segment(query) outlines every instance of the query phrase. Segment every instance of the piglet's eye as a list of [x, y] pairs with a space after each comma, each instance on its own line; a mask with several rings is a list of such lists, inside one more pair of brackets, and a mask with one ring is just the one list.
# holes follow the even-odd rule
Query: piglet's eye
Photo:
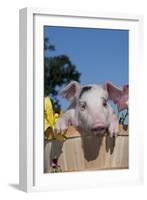
[[86, 102], [79, 102], [80, 109], [83, 111], [85, 110], [87, 105]]
[[106, 107], [107, 106], [107, 102], [104, 98], [103, 100], [103, 106]]

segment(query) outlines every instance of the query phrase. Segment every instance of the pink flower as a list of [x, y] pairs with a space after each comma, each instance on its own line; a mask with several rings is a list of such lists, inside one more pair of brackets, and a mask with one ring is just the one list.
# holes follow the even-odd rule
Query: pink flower
[[124, 85], [126, 86], [123, 86], [120, 96], [116, 102], [117, 106], [119, 111], [126, 109], [128, 109], [128, 92], [129, 88], [128, 85]]

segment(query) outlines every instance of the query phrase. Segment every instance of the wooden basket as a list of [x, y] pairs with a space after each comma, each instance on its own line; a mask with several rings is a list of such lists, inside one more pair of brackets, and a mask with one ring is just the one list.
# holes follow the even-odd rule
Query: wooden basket
[[71, 126], [68, 130], [66, 134], [67, 139], [63, 143], [50, 137], [49, 140], [45, 140], [44, 147], [44, 172], [47, 173], [52, 171], [51, 166], [51, 162], [53, 158], [58, 158], [58, 164], [60, 165], [62, 172], [76, 171], [93, 170], [119, 169], [124, 169], [128, 168], [128, 127], [120, 125], [120, 130], [119, 134], [117, 138], [112, 138], [106, 134], [105, 136], [97, 136], [91, 135], [81, 136], [79, 132], [75, 128]]

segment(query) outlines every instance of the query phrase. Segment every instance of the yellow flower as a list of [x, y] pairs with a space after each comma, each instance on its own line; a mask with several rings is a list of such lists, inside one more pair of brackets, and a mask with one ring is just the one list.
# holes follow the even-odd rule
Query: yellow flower
[[66, 140], [66, 137], [63, 135], [57, 134], [56, 131], [56, 123], [58, 119], [61, 115], [60, 115], [57, 113], [54, 114], [51, 101], [49, 97], [45, 97], [44, 102], [44, 132], [50, 127], [52, 130], [54, 138], [62, 142]]
[[49, 97], [45, 97], [44, 100], [44, 131], [48, 130], [47, 129], [47, 128], [52, 127], [52, 126], [54, 122], [54, 117], [52, 105], [51, 101]]

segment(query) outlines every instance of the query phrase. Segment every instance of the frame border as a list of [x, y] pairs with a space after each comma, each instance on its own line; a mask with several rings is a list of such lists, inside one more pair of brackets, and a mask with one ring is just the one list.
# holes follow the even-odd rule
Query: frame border
[[[69, 17], [88, 18], [116, 20], [126, 20], [139, 22], [140, 30], [138, 35], [143, 36], [143, 16], [141, 15], [113, 13], [96, 12], [86, 11], [80, 11], [54, 10], [34, 8], [24, 8], [20, 10], [19, 30], [20, 34], [19, 41], [20, 39], [19, 46], [20, 51], [19, 58], [19, 66], [20, 64], [19, 77], [19, 108], [20, 114], [19, 112], [20, 119], [19, 124], [19, 131], [20, 135], [19, 140], [19, 185], [20, 189], [26, 192], [45, 190], [49, 190], [51, 188], [40, 188], [36, 187], [34, 183], [33, 168], [34, 158], [33, 154], [34, 150], [34, 139], [33, 141], [34, 133], [34, 104], [33, 106], [34, 98], [34, 77], [33, 54], [34, 50], [33, 41], [34, 41], [33, 28], [34, 27], [33, 20], [34, 15], [39, 15], [60, 16]], [[141, 174], [140, 182], [143, 182], [143, 169], [139, 169], [141, 170], [140, 174]], [[141, 51], [143, 48], [143, 40], [141, 40], [140, 49]], [[144, 57], [141, 55], [142, 51], [140, 53], [140, 58]]]

